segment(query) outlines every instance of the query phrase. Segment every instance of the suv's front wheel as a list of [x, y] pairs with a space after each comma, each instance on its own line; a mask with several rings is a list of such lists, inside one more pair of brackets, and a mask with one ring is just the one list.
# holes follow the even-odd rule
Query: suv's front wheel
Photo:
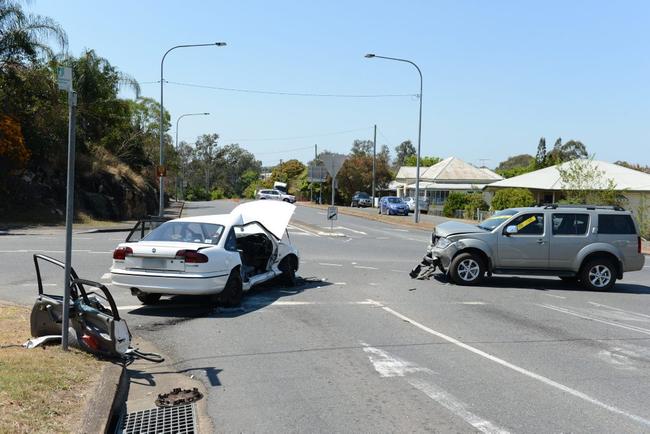
[[598, 259], [593, 259], [584, 264], [580, 274], [580, 280], [586, 289], [597, 291], [609, 290], [613, 287], [616, 281], [616, 269], [613, 262], [607, 258], [596, 258]]
[[475, 254], [471, 253], [461, 253], [452, 260], [449, 271], [453, 282], [460, 285], [476, 285], [482, 280], [485, 273], [485, 267], [482, 258]]

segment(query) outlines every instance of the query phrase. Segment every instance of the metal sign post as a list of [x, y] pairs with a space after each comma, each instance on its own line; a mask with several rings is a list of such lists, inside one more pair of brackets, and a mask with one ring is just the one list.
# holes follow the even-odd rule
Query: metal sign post
[[68, 95], [69, 117], [68, 140], [67, 178], [66, 201], [66, 223], [65, 246], [64, 287], [62, 321], [62, 348], [64, 351], [68, 349], [68, 329], [69, 319], [70, 297], [71, 252], [72, 244], [72, 226], [74, 215], [74, 187], [75, 165], [75, 134], [76, 114], [77, 96], [72, 87], [72, 70], [68, 67], [59, 67], [57, 77], [59, 89], [67, 91]]

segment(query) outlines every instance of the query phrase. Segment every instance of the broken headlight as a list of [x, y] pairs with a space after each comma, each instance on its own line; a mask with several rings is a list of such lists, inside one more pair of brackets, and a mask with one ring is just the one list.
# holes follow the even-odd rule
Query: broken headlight
[[437, 240], [437, 241], [435, 245], [437, 248], [442, 249], [443, 249], [449, 246], [451, 243], [447, 238], [441, 237]]

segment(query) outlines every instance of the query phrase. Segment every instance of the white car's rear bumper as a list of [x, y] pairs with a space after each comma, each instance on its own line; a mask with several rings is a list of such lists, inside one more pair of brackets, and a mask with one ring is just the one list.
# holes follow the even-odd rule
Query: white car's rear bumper
[[174, 295], [198, 295], [215, 294], [222, 291], [229, 277], [229, 273], [189, 274], [154, 273], [150, 272], [113, 269], [111, 273], [112, 284], [116, 286], [129, 288], [136, 288], [143, 292], [150, 293]]

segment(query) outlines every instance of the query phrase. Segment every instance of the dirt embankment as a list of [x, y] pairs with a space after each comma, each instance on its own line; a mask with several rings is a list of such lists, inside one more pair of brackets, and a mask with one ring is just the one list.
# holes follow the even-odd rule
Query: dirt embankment
[[[136, 219], [154, 213], [157, 208], [158, 195], [153, 181], [144, 177], [109, 155], [91, 160], [83, 157], [77, 160], [75, 182], [75, 209], [77, 216], [83, 215], [99, 220], [123, 220]], [[66, 192], [66, 172], [40, 167], [29, 169], [19, 175], [11, 176], [0, 197], [0, 221], [20, 223], [56, 223], [64, 220]]]

